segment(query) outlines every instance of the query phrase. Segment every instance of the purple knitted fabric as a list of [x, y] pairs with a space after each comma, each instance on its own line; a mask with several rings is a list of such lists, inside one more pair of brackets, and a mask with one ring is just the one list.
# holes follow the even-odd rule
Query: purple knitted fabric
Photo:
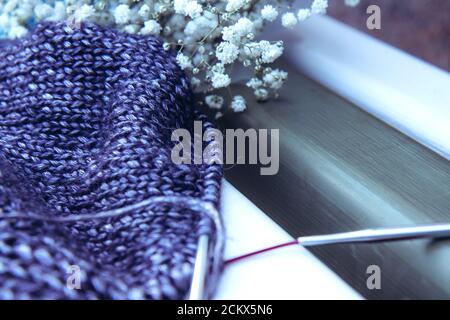
[[[214, 289], [221, 264], [222, 232], [217, 210], [220, 191], [221, 165], [175, 165], [171, 160], [171, 130], [178, 128], [192, 129], [194, 120], [203, 120], [204, 130], [212, 126], [193, 107], [187, 78], [176, 64], [173, 56], [163, 50], [161, 42], [155, 38], [125, 34], [86, 23], [74, 30], [62, 22], [39, 24], [34, 31], [18, 41], [0, 48], [0, 299], [47, 299], [70, 298], [76, 299], [185, 298], [190, 285], [199, 234], [209, 234], [213, 249], [210, 259], [211, 271], [206, 286], [209, 293]], [[77, 274], [81, 275], [80, 288], [68, 286]], [[101, 219], [101, 212], [115, 209], [118, 213]], [[124, 207], [141, 203], [148, 202], [129, 211], [119, 212]], [[70, 217], [85, 217], [77, 221], [70, 221]]]

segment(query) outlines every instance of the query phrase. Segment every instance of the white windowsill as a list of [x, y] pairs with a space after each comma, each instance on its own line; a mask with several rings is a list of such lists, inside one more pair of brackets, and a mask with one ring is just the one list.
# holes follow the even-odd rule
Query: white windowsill
[[[291, 246], [272, 251], [237, 262], [226, 267], [219, 284], [215, 299], [361, 299], [360, 295], [356, 292], [318, 259], [307, 250], [298, 246]], [[231, 258], [255, 250], [293, 240], [292, 237], [229, 183], [224, 181], [222, 188], [222, 211], [227, 235], [226, 242], [225, 258]]]
[[400, 131], [450, 160], [450, 74], [430, 64], [326, 16], [318, 16], [307, 21], [291, 32], [282, 35], [286, 40], [286, 56], [299, 70]]

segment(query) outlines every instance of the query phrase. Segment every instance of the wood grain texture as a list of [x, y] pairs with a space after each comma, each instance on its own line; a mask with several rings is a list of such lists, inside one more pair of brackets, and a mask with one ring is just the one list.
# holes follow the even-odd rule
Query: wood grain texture
[[[257, 165], [237, 165], [225, 170], [227, 179], [294, 237], [317, 234], [348, 231], [364, 228], [401, 226], [450, 221], [450, 163], [409, 138], [319, 85], [294, 71], [289, 71], [289, 80], [282, 92], [280, 100], [258, 105], [253, 105], [244, 113], [226, 115], [222, 120], [222, 126], [229, 128], [251, 128], [280, 129], [280, 172], [274, 176], [261, 176]], [[365, 297], [378, 299], [399, 298], [450, 298], [450, 277], [448, 273], [450, 262], [450, 241], [415, 240], [389, 243], [354, 245], [336, 245], [312, 248], [314, 253]], [[368, 290], [366, 284], [368, 265], [380, 265], [382, 272], [382, 290]], [[234, 88], [233, 93], [241, 93], [251, 100], [250, 93], [245, 87]]]

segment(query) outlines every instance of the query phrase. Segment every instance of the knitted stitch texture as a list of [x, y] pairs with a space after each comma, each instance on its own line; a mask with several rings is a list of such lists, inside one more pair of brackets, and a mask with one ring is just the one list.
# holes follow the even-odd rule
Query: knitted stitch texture
[[[176, 165], [171, 160], [171, 132], [178, 127], [192, 130], [194, 120], [202, 120], [205, 130], [212, 126], [193, 106], [189, 84], [185, 75], [176, 64], [173, 55], [164, 51], [161, 42], [155, 38], [125, 34], [91, 24], [83, 24], [77, 29], [62, 23], [40, 23], [34, 31], [18, 41], [0, 47], [0, 299], [132, 299], [174, 299], [185, 298], [190, 285], [199, 234], [208, 234], [213, 248], [210, 258], [211, 271], [206, 285], [209, 295], [213, 291], [221, 265], [223, 238], [220, 219], [217, 213], [222, 169], [220, 165]], [[137, 204], [147, 201], [144, 205], [99, 219], [102, 212]], [[78, 269], [81, 279], [79, 289], [66, 285], [75, 279]]]

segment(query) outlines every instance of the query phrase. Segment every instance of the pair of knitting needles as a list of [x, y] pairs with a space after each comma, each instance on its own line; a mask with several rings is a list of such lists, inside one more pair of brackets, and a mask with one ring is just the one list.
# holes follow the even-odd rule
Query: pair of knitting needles
[[[282, 247], [291, 245], [298, 244], [304, 247], [334, 244], [355, 243], [365, 243], [426, 238], [439, 238], [450, 237], [450, 224], [433, 224], [429, 225], [425, 225], [409, 227], [367, 229], [349, 232], [300, 237], [292, 241], [263, 249], [239, 256], [226, 261], [225, 265], [230, 263], [255, 255]], [[208, 270], [208, 253], [209, 239], [207, 235], [204, 235], [199, 238], [196, 258], [189, 297], [190, 300], [200, 300], [205, 298], [204, 291], [205, 280]]]

